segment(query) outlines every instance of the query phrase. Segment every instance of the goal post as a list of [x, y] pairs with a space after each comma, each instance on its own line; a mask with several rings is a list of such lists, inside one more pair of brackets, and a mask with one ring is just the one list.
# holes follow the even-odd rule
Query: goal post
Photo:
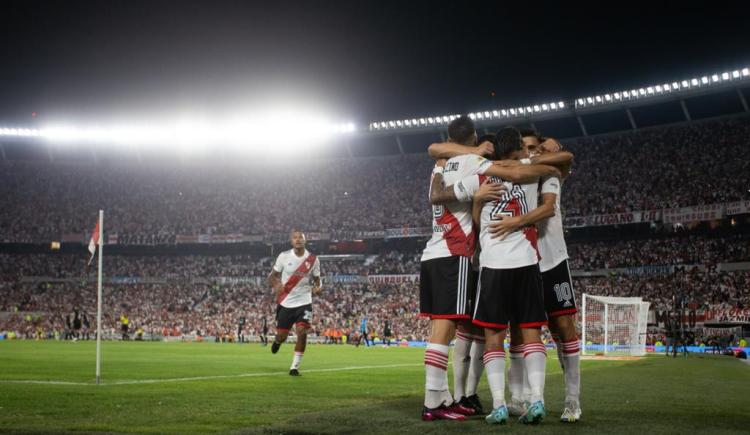
[[650, 303], [644, 301], [639, 297], [617, 297], [589, 295], [584, 293], [582, 296], [581, 317], [582, 333], [582, 350], [584, 355], [600, 354], [605, 355], [632, 356], [643, 356], [646, 352], [646, 341], [648, 312]]

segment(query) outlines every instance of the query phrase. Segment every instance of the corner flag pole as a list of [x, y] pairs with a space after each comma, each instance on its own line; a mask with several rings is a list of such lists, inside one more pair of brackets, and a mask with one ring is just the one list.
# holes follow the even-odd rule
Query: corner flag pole
[[97, 306], [97, 321], [96, 344], [96, 384], [100, 384], [101, 372], [101, 334], [102, 312], [102, 281], [103, 259], [103, 210], [99, 210], [99, 238], [98, 273]]

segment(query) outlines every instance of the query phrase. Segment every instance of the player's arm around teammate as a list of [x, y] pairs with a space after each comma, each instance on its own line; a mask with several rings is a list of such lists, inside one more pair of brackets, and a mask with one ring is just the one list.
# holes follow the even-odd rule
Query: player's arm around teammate
[[[443, 180], [442, 169], [445, 165], [446, 160], [441, 159], [436, 162], [436, 169], [433, 173], [433, 177], [430, 192], [430, 203], [433, 205], [440, 205], [455, 201], [460, 194], [456, 194], [456, 189], [460, 189], [460, 184], [445, 186]], [[501, 193], [507, 188], [501, 184], [492, 182], [489, 178], [480, 186], [474, 197], [482, 203], [500, 198]]]
[[498, 238], [503, 239], [509, 234], [519, 229], [549, 218], [555, 215], [555, 207], [557, 195], [552, 193], [544, 193], [542, 196], [542, 204], [531, 212], [517, 216], [498, 216], [496, 221], [492, 223], [488, 226], [488, 230], [492, 235], [493, 238]]

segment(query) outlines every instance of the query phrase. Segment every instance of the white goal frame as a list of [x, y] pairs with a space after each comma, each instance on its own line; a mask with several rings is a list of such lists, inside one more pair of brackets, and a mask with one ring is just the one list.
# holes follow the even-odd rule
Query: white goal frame
[[[650, 303], [643, 300], [639, 297], [618, 297], [590, 295], [584, 293], [582, 297], [581, 338], [583, 355], [590, 355], [594, 353], [601, 353], [605, 356], [614, 353], [630, 356], [644, 356], [646, 352], [646, 341], [648, 314]], [[626, 343], [612, 342], [610, 338], [610, 331], [611, 327], [623, 326], [623, 323], [611, 323], [610, 316], [612, 306], [632, 306], [633, 312], [629, 323], [625, 324], [628, 334], [619, 338], [626, 338]], [[587, 328], [594, 322], [602, 325], [603, 334], [597, 336], [597, 343], [588, 344], [588, 340], [592, 338], [590, 335], [587, 339]], [[587, 318], [587, 314], [591, 314], [591, 301], [604, 306], [601, 318], [598, 322]]]

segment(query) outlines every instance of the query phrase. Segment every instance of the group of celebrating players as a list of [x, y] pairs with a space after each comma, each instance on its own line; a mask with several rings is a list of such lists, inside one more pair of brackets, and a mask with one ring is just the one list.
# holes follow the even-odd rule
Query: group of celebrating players
[[[569, 172], [573, 157], [554, 139], [541, 137], [536, 131], [520, 131], [510, 126], [478, 139], [472, 119], [463, 115], [449, 124], [449, 142], [430, 145], [429, 154], [437, 160], [430, 187], [433, 218], [433, 234], [422, 255], [420, 279], [420, 315], [431, 318], [431, 336], [425, 352], [425, 397], [422, 418], [427, 421], [442, 419], [459, 420], [485, 413], [476, 393], [482, 370], [486, 371], [493, 404], [485, 420], [492, 424], [505, 424], [513, 414], [524, 424], [538, 424], [546, 415], [544, 396], [546, 349], [541, 337], [541, 327], [547, 325], [552, 333], [565, 379], [565, 401], [561, 421], [574, 422], [580, 418], [580, 394], [579, 343], [574, 317], [576, 310], [560, 211], [560, 192], [562, 181]], [[505, 400], [506, 359], [504, 342], [509, 328], [510, 332], [509, 404]], [[447, 371], [449, 344], [455, 338], [453, 362], [454, 394], [449, 391]]]
[[[573, 157], [554, 139], [541, 137], [537, 132], [506, 127], [494, 134], [478, 138], [473, 121], [462, 115], [449, 124], [449, 142], [430, 144], [429, 153], [436, 161], [430, 187], [434, 231], [422, 255], [420, 277], [420, 315], [431, 320], [431, 336], [424, 355], [425, 391], [422, 420], [461, 420], [485, 413], [476, 392], [483, 371], [487, 372], [493, 405], [485, 420], [492, 424], [505, 424], [512, 414], [525, 424], [538, 424], [546, 415], [544, 396], [546, 348], [542, 340], [541, 327], [546, 325], [551, 331], [565, 378], [565, 400], [561, 421], [574, 422], [580, 418], [580, 395], [579, 342], [574, 317], [576, 309], [560, 210], [561, 182], [569, 172]], [[298, 377], [312, 315], [312, 295], [321, 293], [320, 261], [305, 249], [305, 235], [298, 230], [291, 233], [292, 250], [280, 253], [268, 280], [277, 297], [277, 331], [271, 352], [276, 353], [294, 325], [297, 338], [290, 374]], [[511, 395], [509, 403], [505, 401], [506, 357], [504, 344], [508, 329], [510, 334], [508, 382]], [[454, 394], [450, 393], [447, 372], [450, 342], [454, 340], [453, 362]]]

